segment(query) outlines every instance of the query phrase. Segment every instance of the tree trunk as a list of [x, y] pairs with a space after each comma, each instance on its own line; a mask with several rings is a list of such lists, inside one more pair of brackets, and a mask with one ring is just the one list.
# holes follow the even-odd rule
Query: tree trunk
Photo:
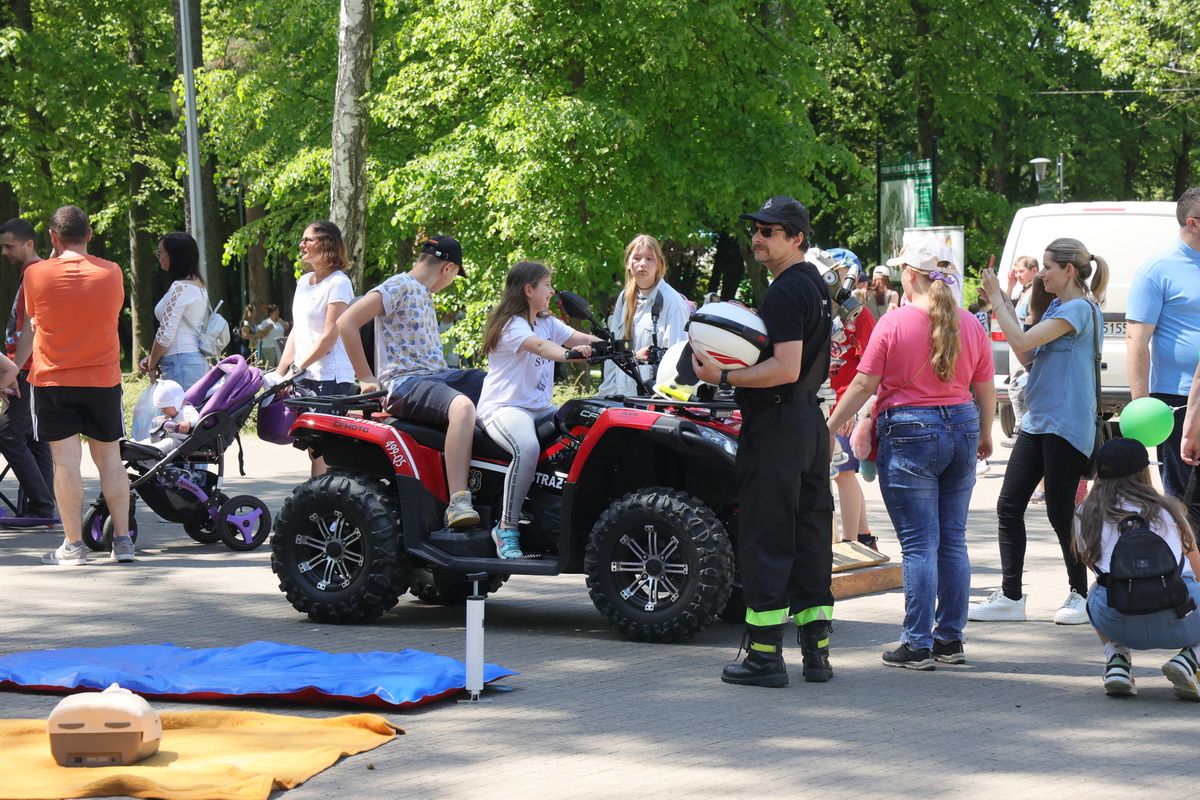
[[[157, 326], [153, 311], [156, 300], [153, 294], [154, 276], [158, 266], [153, 255], [155, 244], [152, 233], [147, 230], [149, 214], [141, 199], [144, 184], [150, 174], [143, 157], [147, 136], [139, 97], [135, 94], [128, 97], [131, 128], [131, 146], [128, 185], [129, 206], [128, 213], [129, 255], [129, 290], [131, 317], [132, 364], [136, 365], [143, 355], [149, 352]], [[135, 70], [144, 64], [144, 52], [139, 30], [131, 32], [128, 44], [128, 63]]]
[[747, 304], [756, 308], [760, 306], [764, 297], [769, 284], [769, 274], [767, 269], [753, 257], [750, 239], [739, 237], [738, 245], [742, 255], [742, 260], [746, 270], [746, 277], [749, 281], [753, 297], [747, 299]]
[[[225, 269], [222, 263], [224, 243], [219, 235], [218, 203], [215, 182], [215, 159], [211, 156], [205, 157], [202, 151], [200, 168], [201, 204], [199, 219], [193, 212], [190, 192], [184, 191], [185, 218], [187, 229], [194, 232], [200, 225], [205, 233], [205, 245], [206, 281], [210, 300], [215, 308], [219, 300], [230, 302], [231, 298], [227, 297]], [[192, 39], [189, 56], [193, 69], [203, 66], [200, 0], [190, 0], [189, 5]], [[176, 68], [178, 77], [183, 75], [184, 58], [181, 23], [181, 0], [173, 0], [175, 27]], [[187, 152], [186, 132], [181, 132], [181, 149], [185, 156]], [[206, 128], [199, 127], [198, 139], [202, 146]], [[222, 309], [223, 316], [228, 309]]]
[[909, 69], [915, 69], [915, 102], [917, 137], [917, 159], [926, 159], [931, 157], [933, 146], [933, 138], [937, 133], [934, 126], [934, 115], [935, 105], [932, 87], [929, 81], [930, 68], [927, 62], [932, 57], [928, 51], [929, 47], [930, 28], [929, 17], [931, 11], [926, 5], [918, 0], [911, 0], [910, 6], [915, 18], [916, 35], [914, 40], [922, 50], [918, 50], [918, 63], [914, 66], [909, 62]]
[[339, 23], [339, 59], [332, 125], [331, 188], [330, 218], [342, 230], [350, 262], [348, 273], [356, 290], [362, 290], [367, 196], [366, 175], [369, 116], [367, 97], [369, 91], [373, 54], [373, 0], [342, 0]]
[[1183, 114], [1179, 153], [1174, 166], [1174, 192], [1172, 199], [1178, 199], [1191, 186], [1191, 165], [1190, 156], [1194, 141], [1193, 131], [1187, 114]]
[[[257, 308], [261, 313], [265, 305], [275, 302], [271, 296], [271, 281], [266, 265], [265, 237], [261, 233], [248, 248], [246, 262], [249, 303]], [[260, 205], [246, 207], [246, 223], [250, 225], [262, 219], [266, 214], [266, 208]]]

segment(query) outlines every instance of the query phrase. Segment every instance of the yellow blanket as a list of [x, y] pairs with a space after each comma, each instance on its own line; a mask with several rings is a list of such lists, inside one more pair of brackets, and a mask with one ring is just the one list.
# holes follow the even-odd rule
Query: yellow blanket
[[170, 800], [265, 800], [273, 789], [291, 789], [337, 762], [341, 757], [372, 750], [404, 731], [376, 714], [360, 714], [318, 719], [240, 711], [209, 710], [193, 712], [162, 712], [164, 734], [158, 754], [127, 767], [70, 768], [58, 766], [51, 755], [44, 720], [0, 720], [0, 752], [6, 765], [0, 778], [0, 797], [10, 800], [47, 800], [122, 795]]

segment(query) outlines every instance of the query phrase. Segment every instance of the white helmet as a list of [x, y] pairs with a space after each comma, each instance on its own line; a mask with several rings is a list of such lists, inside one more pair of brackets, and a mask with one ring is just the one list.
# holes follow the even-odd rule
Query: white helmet
[[737, 302], [725, 301], [706, 305], [696, 312], [688, 322], [689, 339], [694, 350], [717, 364], [721, 369], [731, 371], [755, 365], [769, 344], [765, 326], [756, 312]]
[[[700, 385], [699, 381], [692, 383], [684, 383], [680, 376], [679, 363], [688, 345], [687, 341], [681, 340], [670, 347], [662, 354], [656, 375], [655, 392], [665, 397], [687, 402], [696, 394]], [[691, 378], [695, 378], [694, 373]]]
[[178, 409], [183, 405], [185, 394], [180, 384], [171, 380], [158, 380], [155, 385], [152, 394], [152, 402], [155, 408], [161, 408], [173, 407]]

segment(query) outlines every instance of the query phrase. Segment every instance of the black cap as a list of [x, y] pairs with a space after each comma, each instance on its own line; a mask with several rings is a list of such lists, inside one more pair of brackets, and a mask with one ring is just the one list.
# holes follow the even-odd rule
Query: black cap
[[1097, 456], [1097, 478], [1114, 479], [1136, 475], [1149, 466], [1149, 460], [1146, 446], [1136, 439], [1121, 437], [1116, 437], [1102, 444]]
[[424, 244], [422, 252], [430, 254], [445, 261], [458, 265], [460, 277], [468, 277], [463, 265], [462, 250], [460, 245], [454, 238], [444, 235], [437, 235], [432, 237]]
[[780, 224], [789, 223], [795, 226], [806, 235], [806, 241], [811, 235], [811, 225], [809, 215], [805, 207], [792, 197], [784, 196], [777, 196], [769, 199], [756, 214], [740, 214], [740, 219], [748, 219], [770, 224]]

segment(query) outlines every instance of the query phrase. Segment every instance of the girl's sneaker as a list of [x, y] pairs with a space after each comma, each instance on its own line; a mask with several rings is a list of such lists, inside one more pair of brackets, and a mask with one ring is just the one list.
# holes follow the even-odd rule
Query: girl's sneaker
[[1124, 655], [1117, 653], [1109, 658], [1106, 665], [1104, 679], [1105, 693], [1110, 696], [1136, 696], [1137, 691], [1134, 679], [1131, 672], [1132, 666], [1130, 662]]
[[1176, 696], [1181, 699], [1196, 701], [1200, 701], [1200, 666], [1191, 648], [1184, 648], [1180, 653], [1164, 664], [1161, 669], [1163, 673], [1172, 683]]
[[519, 533], [517, 529], [507, 528], [499, 524], [491, 530], [491, 536], [497, 550], [498, 557], [502, 559], [522, 559], [526, 557], [521, 550], [519, 544]]

